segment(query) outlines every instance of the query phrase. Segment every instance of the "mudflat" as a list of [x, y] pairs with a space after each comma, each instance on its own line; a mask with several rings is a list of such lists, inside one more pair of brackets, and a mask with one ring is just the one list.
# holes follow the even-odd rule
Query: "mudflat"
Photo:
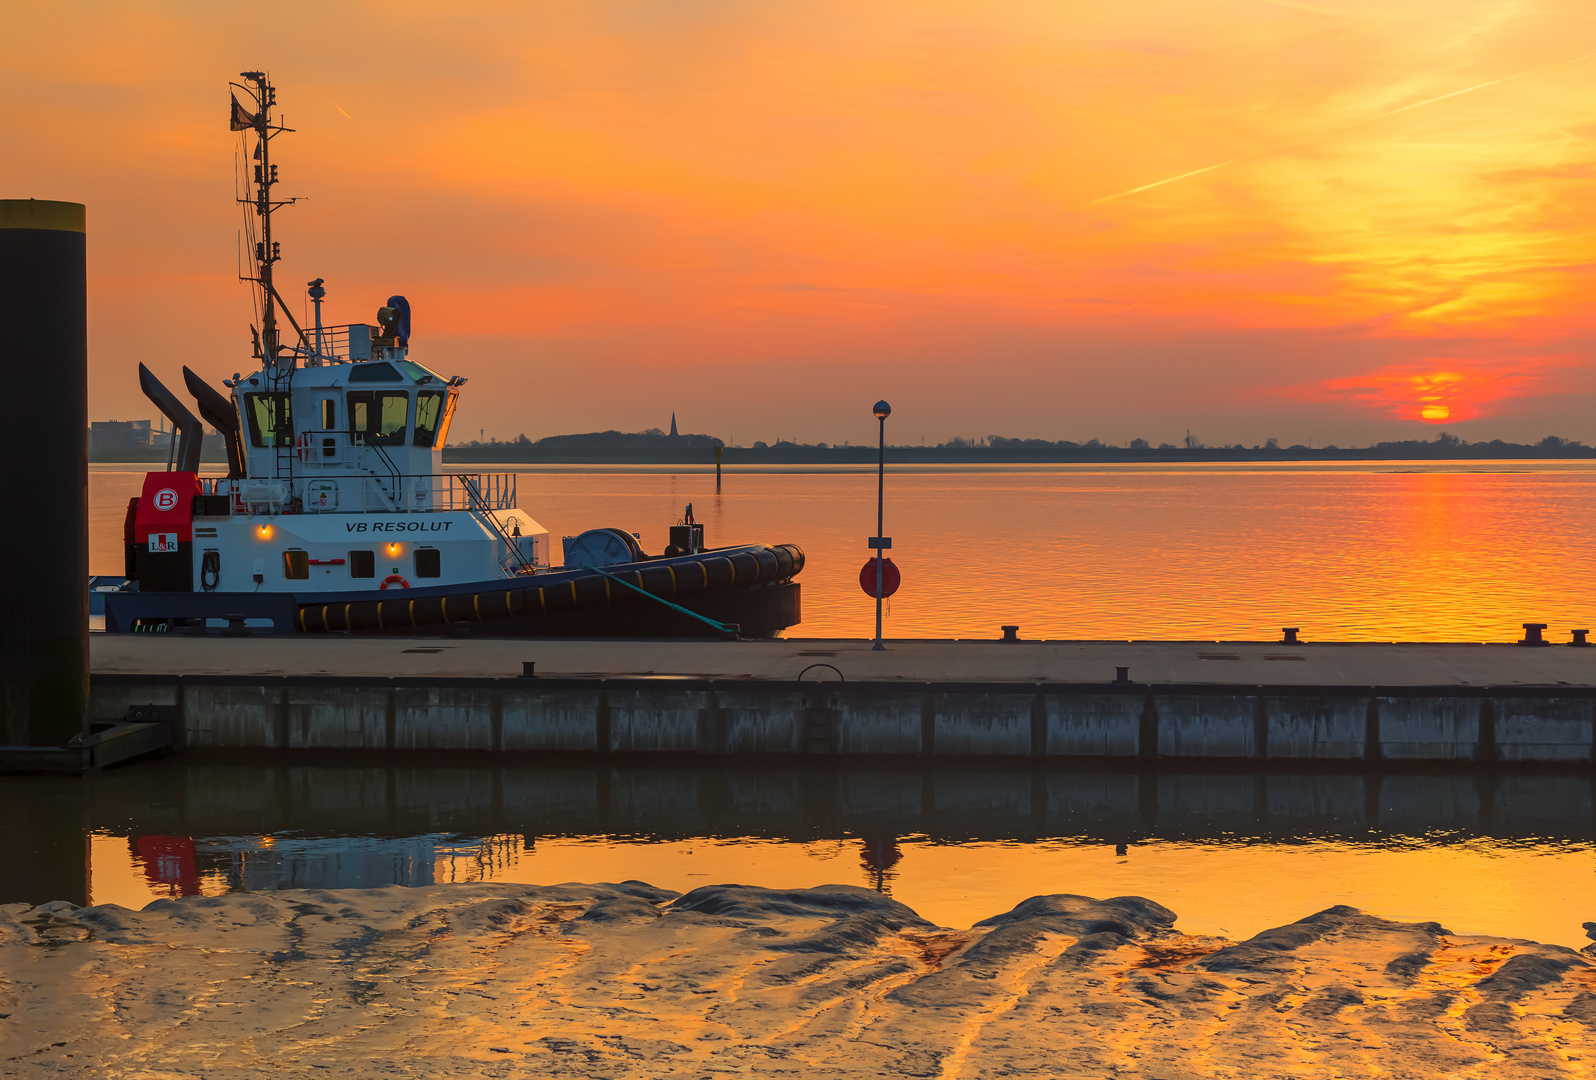
[[1238, 1077], [1588, 1077], [1596, 1074], [1596, 955], [1521, 940], [1460, 936], [1432, 923], [1398, 924], [1338, 906], [1240, 942], [1175, 932], [1175, 913], [1143, 897], [1038, 896], [965, 930], [936, 927], [885, 895], [847, 885], [783, 891], [723, 884], [679, 894], [640, 883], [543, 886], [492, 884], [248, 894], [156, 901], [141, 911], [56, 904], [0, 907], [0, 1076], [202, 1077], [702, 1077], [720, 1074], [768, 1077]]

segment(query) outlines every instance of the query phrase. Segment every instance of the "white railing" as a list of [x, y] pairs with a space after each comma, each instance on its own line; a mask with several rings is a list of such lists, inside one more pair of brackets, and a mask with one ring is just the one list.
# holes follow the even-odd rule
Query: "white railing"
[[205, 493], [230, 497], [232, 513], [430, 513], [456, 511], [503, 511], [517, 508], [517, 476], [513, 473], [388, 474], [367, 472], [316, 473], [285, 480], [262, 478], [201, 478]]
[[296, 347], [294, 351], [308, 363], [340, 364], [378, 359], [381, 349], [375, 344], [378, 328], [369, 324], [348, 324], [322, 327], [319, 332], [312, 326], [303, 329], [308, 347]]

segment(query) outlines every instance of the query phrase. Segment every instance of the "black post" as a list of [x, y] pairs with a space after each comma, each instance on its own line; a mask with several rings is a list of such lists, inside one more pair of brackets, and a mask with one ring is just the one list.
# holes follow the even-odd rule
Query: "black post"
[[27, 404], [13, 409], [0, 430], [0, 458], [12, 466], [11, 514], [0, 534], [0, 565], [5, 568], [0, 589], [0, 738], [11, 745], [61, 746], [86, 729], [88, 689], [87, 420], [85, 209], [82, 204], [29, 199], [0, 201], [0, 371], [25, 394]]
[[883, 400], [875, 404], [873, 411], [879, 422], [880, 435], [878, 467], [878, 528], [874, 543], [877, 552], [876, 561], [876, 633], [872, 651], [884, 651], [882, 615], [884, 584], [884, 565], [886, 542], [884, 535], [884, 458], [885, 450], [884, 429], [885, 421], [891, 412], [890, 404]]

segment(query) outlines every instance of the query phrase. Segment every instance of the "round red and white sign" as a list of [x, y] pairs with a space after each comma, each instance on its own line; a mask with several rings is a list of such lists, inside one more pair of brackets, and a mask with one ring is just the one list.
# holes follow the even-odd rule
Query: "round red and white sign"
[[174, 509], [178, 503], [178, 493], [172, 488], [163, 488], [156, 493], [153, 498], [154, 507], [159, 511], [165, 512]]

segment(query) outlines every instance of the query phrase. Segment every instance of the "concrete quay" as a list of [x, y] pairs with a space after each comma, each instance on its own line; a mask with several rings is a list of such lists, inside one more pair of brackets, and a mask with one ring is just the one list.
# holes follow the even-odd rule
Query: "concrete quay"
[[92, 718], [101, 721], [159, 709], [175, 723], [179, 748], [230, 751], [476, 752], [545, 755], [794, 755], [1114, 761], [1129, 763], [1271, 762], [1316, 764], [1589, 765], [1596, 761], [1596, 649], [1512, 645], [905, 641], [873, 653], [867, 640], [790, 640], [747, 642], [441, 639], [310, 637], [279, 639], [98, 636], [92, 644]]

